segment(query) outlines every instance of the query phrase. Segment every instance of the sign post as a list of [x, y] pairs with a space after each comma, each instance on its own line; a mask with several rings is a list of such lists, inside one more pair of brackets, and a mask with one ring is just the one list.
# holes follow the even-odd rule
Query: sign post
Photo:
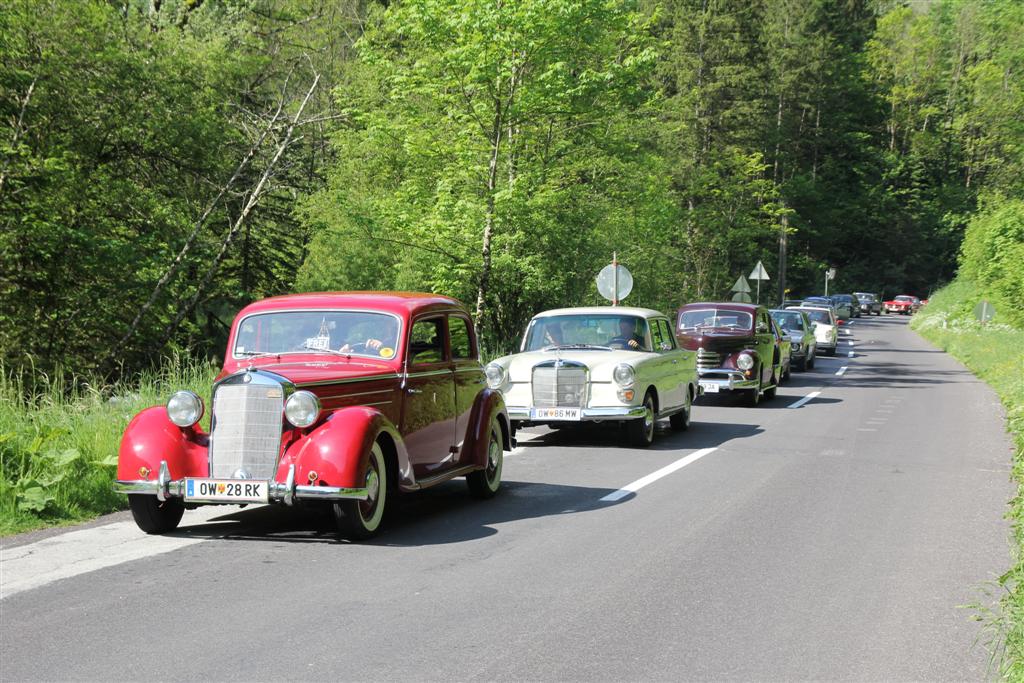
[[731, 301], [746, 303], [751, 303], [751, 298], [748, 294], [752, 291], [746, 279], [741, 275], [734, 284], [731, 289], [734, 294]]
[[825, 277], [825, 291], [824, 293], [827, 298], [828, 295], [828, 284], [830, 280], [834, 280], [836, 275], [836, 269], [831, 267], [826, 270]]
[[762, 280], [766, 281], [770, 280], [770, 278], [764, 267], [760, 259], [754, 269], [749, 276], [750, 279], [757, 280], [757, 303], [759, 304], [760, 285]]
[[617, 261], [617, 253], [613, 253], [612, 263], [601, 270], [596, 279], [597, 288], [600, 294], [615, 306], [631, 292], [633, 285], [633, 279], [630, 271]]

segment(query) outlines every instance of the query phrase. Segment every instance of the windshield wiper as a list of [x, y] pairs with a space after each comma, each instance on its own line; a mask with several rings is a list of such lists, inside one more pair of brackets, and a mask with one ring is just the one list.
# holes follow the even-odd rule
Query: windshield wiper
[[257, 357], [276, 356], [280, 356], [280, 353], [274, 352], [245, 351], [244, 351], [239, 351], [234, 355], [241, 356], [251, 358]]

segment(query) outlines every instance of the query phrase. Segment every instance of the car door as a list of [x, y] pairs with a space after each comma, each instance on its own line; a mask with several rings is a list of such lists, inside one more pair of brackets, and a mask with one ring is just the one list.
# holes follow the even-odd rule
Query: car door
[[766, 309], [759, 309], [756, 314], [755, 333], [756, 349], [761, 360], [761, 383], [766, 386], [771, 384], [774, 372], [776, 343]]
[[400, 431], [407, 447], [410, 461], [419, 475], [453, 465], [456, 440], [456, 401], [453, 369], [446, 340], [446, 315], [436, 315], [415, 320], [410, 328], [407, 349], [406, 367], [403, 385], [404, 399]]
[[651, 332], [655, 350], [660, 356], [659, 361], [661, 365], [659, 393], [662, 412], [682, 406], [685, 402], [688, 382], [685, 373], [685, 356], [693, 352], [679, 350], [667, 319], [658, 318], [650, 321]]
[[478, 394], [484, 387], [486, 381], [483, 369], [478, 360], [476, 339], [473, 333], [473, 327], [468, 318], [460, 314], [449, 314], [448, 319], [448, 334], [450, 353], [454, 375], [456, 424], [455, 429], [456, 446], [461, 454], [462, 446], [468, 434], [472, 409]]

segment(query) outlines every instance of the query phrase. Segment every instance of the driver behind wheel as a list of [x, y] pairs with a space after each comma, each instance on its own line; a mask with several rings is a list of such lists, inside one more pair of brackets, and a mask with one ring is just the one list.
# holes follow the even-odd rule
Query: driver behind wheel
[[352, 326], [346, 335], [346, 340], [338, 350], [343, 353], [359, 353], [367, 355], [376, 355], [386, 358], [394, 357], [397, 330], [394, 321], [383, 316], [373, 316], [370, 320]]
[[643, 348], [645, 341], [643, 335], [638, 333], [637, 328], [637, 318], [621, 318], [619, 321], [619, 334], [608, 341], [608, 346], [619, 345], [632, 349], [639, 350]]

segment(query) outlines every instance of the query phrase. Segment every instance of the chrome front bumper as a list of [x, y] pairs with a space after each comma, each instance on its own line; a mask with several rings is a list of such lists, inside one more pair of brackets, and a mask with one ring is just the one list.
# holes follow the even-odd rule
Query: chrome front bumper
[[718, 386], [720, 390], [741, 390], [754, 389], [758, 388], [758, 383], [756, 378], [747, 378], [740, 370], [730, 370], [723, 369], [719, 370], [699, 370], [698, 375], [699, 383], [703, 384], [713, 384]]
[[[287, 505], [292, 505], [295, 500], [317, 500], [326, 501], [349, 500], [366, 500], [368, 496], [367, 488], [348, 488], [340, 487], [295, 485], [295, 468], [293, 464], [289, 469], [286, 482], [282, 483], [274, 481], [269, 482], [268, 493], [271, 502], [282, 502]], [[184, 498], [185, 486], [185, 479], [172, 480], [166, 462], [162, 460], [157, 480], [116, 480], [113, 485], [113, 490], [118, 493], [154, 495], [162, 501], [172, 498]], [[219, 502], [211, 503], [196, 501], [201, 504], [233, 504]]]
[[[582, 408], [580, 421], [615, 420], [626, 420], [643, 418], [646, 413], [644, 406], [604, 407]], [[530, 407], [521, 407], [506, 406], [510, 419], [522, 421], [532, 421]], [[575, 420], [537, 420], [537, 422], [575, 422]]]

